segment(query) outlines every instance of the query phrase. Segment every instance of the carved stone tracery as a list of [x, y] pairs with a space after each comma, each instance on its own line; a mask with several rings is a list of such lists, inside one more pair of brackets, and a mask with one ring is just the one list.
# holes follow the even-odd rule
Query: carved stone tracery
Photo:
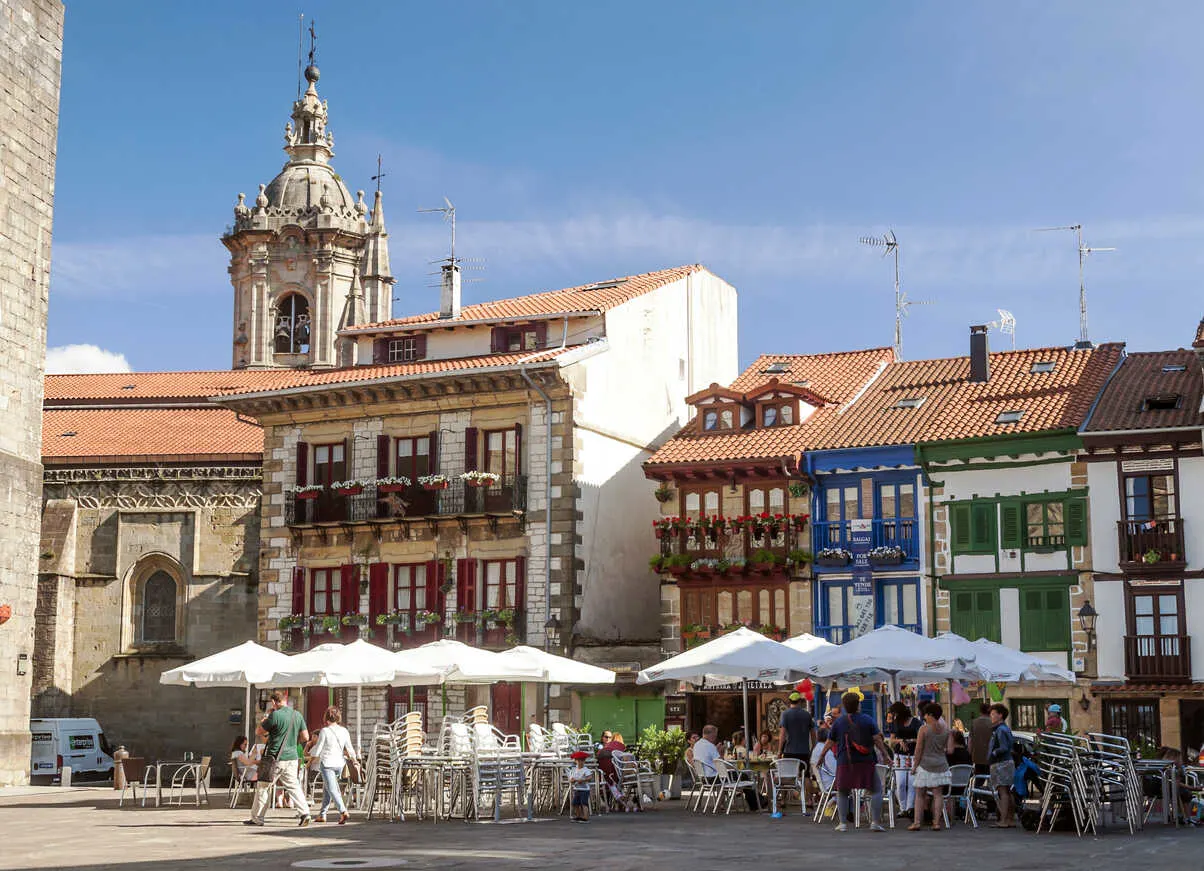
[[43, 499], [71, 499], [84, 508], [156, 509], [215, 508], [251, 509], [259, 507], [262, 495], [262, 474], [259, 467], [143, 467], [84, 469], [45, 469]]

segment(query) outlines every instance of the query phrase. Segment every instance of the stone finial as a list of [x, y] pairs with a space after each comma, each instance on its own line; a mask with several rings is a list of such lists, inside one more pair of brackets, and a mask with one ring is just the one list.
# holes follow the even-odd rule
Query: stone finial
[[250, 210], [245, 201], [245, 194], [240, 192], [237, 198], [237, 202], [234, 208], [234, 214], [237, 219], [242, 219], [248, 217], [250, 214]]
[[266, 185], [261, 183], [259, 186], [259, 191], [256, 200], [256, 211], [263, 212], [267, 207], [269, 202], [266, 193]]
[[358, 215], [362, 217], [367, 213], [367, 206], [364, 200], [365, 193], [362, 189], [357, 191], [357, 200], [355, 205], [355, 209]]
[[294, 138], [293, 127], [291, 121], [286, 122], [284, 137], [286, 145], [294, 145]]

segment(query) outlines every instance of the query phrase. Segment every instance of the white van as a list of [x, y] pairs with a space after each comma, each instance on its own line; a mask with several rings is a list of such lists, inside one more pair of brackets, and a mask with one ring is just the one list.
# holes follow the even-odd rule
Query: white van
[[82, 773], [92, 775], [111, 775], [114, 767], [113, 752], [95, 718], [50, 718], [30, 720], [32, 740], [30, 777], [58, 778], [64, 766], [70, 766], [74, 778]]

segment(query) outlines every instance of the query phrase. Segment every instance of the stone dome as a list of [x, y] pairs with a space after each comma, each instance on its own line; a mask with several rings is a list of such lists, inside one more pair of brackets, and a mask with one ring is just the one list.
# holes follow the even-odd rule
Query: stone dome
[[277, 209], [284, 213], [303, 213], [311, 210], [324, 211], [329, 210], [341, 215], [355, 216], [355, 200], [330, 165], [309, 161], [288, 163], [266, 188], [269, 211]]

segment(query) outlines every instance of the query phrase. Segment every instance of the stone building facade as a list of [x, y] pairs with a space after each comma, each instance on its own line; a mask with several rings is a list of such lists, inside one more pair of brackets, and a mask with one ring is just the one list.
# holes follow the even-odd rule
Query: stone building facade
[[30, 763], [29, 728], [30, 659], [33, 654], [38, 535], [37, 522], [41, 480], [39, 448], [52, 221], [64, 6], [57, 0], [0, 0], [0, 65], [4, 70], [5, 86], [0, 95], [0, 212], [4, 217], [0, 232], [0, 401], [0, 515], [0, 655], [4, 677], [0, 681], [0, 786], [27, 783]]

